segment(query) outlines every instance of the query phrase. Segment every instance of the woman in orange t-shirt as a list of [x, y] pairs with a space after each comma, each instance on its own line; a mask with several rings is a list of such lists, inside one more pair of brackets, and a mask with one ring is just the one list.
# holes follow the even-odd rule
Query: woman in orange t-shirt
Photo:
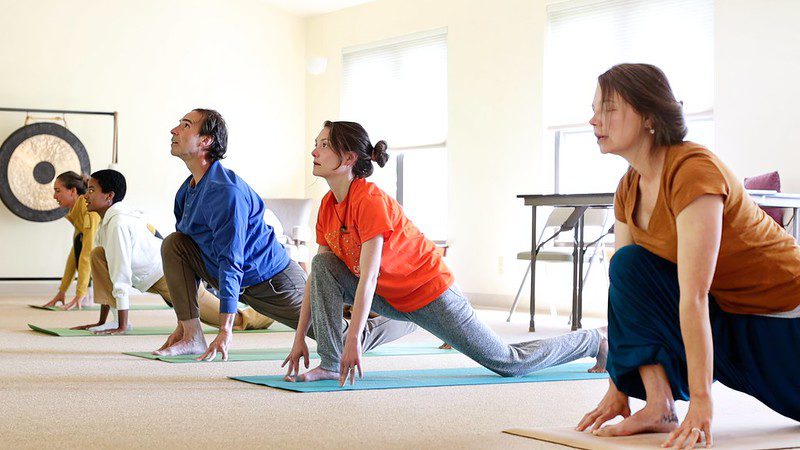
[[[313, 259], [293, 348], [283, 365], [289, 364], [286, 378], [291, 381], [310, 381], [322, 379], [338, 379], [343, 386], [348, 376], [353, 384], [356, 369], [361, 373], [362, 339], [370, 310], [376, 312], [389, 323], [415, 324], [427, 330], [482, 365], [503, 376], [517, 376], [584, 357], [598, 357], [598, 363], [592, 371], [604, 371], [606, 340], [599, 330], [582, 330], [549, 339], [506, 345], [491, 329], [478, 319], [469, 301], [454, 283], [454, 277], [431, 242], [406, 218], [399, 204], [375, 185], [364, 180], [373, 172], [373, 160], [382, 168], [388, 159], [386, 142], [380, 141], [373, 147], [365, 129], [356, 123], [327, 121], [318, 136], [314, 152], [314, 175], [325, 178], [331, 189], [321, 201], [316, 230], [319, 252]], [[308, 368], [308, 351], [304, 338], [312, 322], [321, 365], [298, 377], [300, 357]], [[354, 305], [350, 327], [342, 326], [342, 308], [344, 303]]]
[[[683, 140], [687, 132], [680, 103], [675, 99], [664, 72], [648, 64], [620, 64], [601, 74], [593, 103], [594, 114], [591, 121], [601, 152], [623, 156], [631, 166], [620, 182], [615, 198], [615, 231], [617, 251], [611, 261], [609, 299], [609, 389], [597, 408], [584, 416], [577, 428], [602, 436], [628, 435], [646, 432], [671, 432], [664, 445], [690, 448], [699, 443], [713, 444], [711, 384], [715, 378], [730, 388], [752, 395], [779, 413], [800, 421], [800, 362], [800, 249], [794, 239], [750, 199], [738, 178], [713, 153], [699, 145]], [[674, 399], [691, 400], [688, 413], [680, 425], [674, 410]], [[647, 400], [644, 408], [631, 416], [628, 395]], [[603, 423], [621, 414], [625, 419], [618, 424], [601, 428]]]

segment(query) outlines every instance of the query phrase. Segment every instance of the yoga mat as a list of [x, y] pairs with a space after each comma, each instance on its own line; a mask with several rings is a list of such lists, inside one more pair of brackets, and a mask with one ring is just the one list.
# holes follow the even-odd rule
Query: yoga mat
[[[382, 346], [365, 353], [364, 356], [392, 356], [425, 355], [456, 354], [456, 350], [439, 349], [434, 343], [429, 345], [389, 346]], [[232, 350], [228, 353], [228, 362], [241, 361], [283, 361], [290, 352], [291, 348], [279, 348], [277, 349], [254, 349]], [[159, 356], [153, 355], [149, 352], [127, 352], [123, 354], [171, 363], [197, 363], [196, 358], [201, 355], [166, 356]], [[310, 359], [319, 359], [317, 352], [309, 352]], [[212, 362], [221, 362], [223, 357], [219, 354]]]
[[[579, 432], [570, 427], [511, 429], [502, 432], [514, 435], [547, 442], [559, 444], [569, 447], [588, 450], [611, 450], [658, 449], [667, 437], [668, 433], [654, 433], [620, 437], [598, 437], [586, 432]], [[726, 450], [768, 450], [796, 448], [800, 447], [800, 426], [780, 426], [736, 424], [714, 423], [712, 430], [714, 441], [713, 449]], [[705, 443], [694, 446], [698, 448], [705, 448]]]
[[[172, 308], [165, 304], [161, 305], [132, 305], [129, 310], [171, 310]], [[29, 304], [28, 306], [37, 309], [51, 311], [64, 311], [61, 306], [56, 306], [46, 307], [38, 305]], [[100, 306], [96, 305], [89, 307], [85, 307], [80, 310], [76, 308], [72, 309], [68, 311], [100, 311]]]
[[282, 376], [258, 376], [230, 377], [234, 380], [297, 392], [326, 392], [348, 390], [368, 390], [471, 385], [501, 384], [554, 381], [604, 379], [609, 376], [604, 373], [588, 373], [587, 370], [594, 364], [568, 364], [542, 370], [524, 377], [502, 377], [482, 367], [468, 368], [368, 372], [366, 372], [363, 379], [357, 379], [354, 385], [347, 384], [340, 388], [338, 380], [327, 380], [304, 383], [285, 382]]
[[[174, 331], [174, 327], [135, 327], [125, 334], [119, 335], [96, 335], [89, 331], [85, 330], [71, 330], [67, 328], [46, 328], [28, 324], [32, 330], [50, 335], [62, 337], [91, 336], [124, 336], [147, 335], [169, 335]], [[283, 324], [275, 323], [269, 329], [234, 331], [234, 333], [264, 333], [285, 332], [294, 331]], [[219, 329], [203, 326], [203, 333], [217, 333]]]

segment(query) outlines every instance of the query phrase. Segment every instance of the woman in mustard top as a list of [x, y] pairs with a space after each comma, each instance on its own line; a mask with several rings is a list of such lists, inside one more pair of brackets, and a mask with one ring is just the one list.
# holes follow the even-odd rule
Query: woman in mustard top
[[[687, 133], [681, 103], [676, 100], [662, 70], [647, 64], [620, 64], [601, 74], [593, 103], [592, 124], [601, 153], [622, 156], [631, 166], [618, 185], [614, 204], [616, 251], [610, 266], [608, 371], [611, 379], [606, 395], [595, 409], [585, 415], [577, 427], [603, 437], [655, 432], [670, 433], [663, 446], [683, 448], [713, 445], [711, 384], [715, 379], [728, 387], [753, 396], [781, 415], [800, 421], [800, 276], [800, 248], [794, 238], [754, 203], [745, 190], [741, 181], [716, 155], [703, 146], [684, 140]], [[679, 422], [673, 400], [690, 400], [688, 414]], [[646, 406], [632, 415], [628, 396], [646, 400]], [[625, 420], [602, 428], [603, 423], [621, 414]]]
[[[50, 307], [60, 303], [64, 304], [64, 309], [68, 310], [76, 307], [80, 309], [84, 300], [87, 296], [91, 273], [91, 253], [93, 246], [94, 236], [100, 221], [99, 214], [87, 210], [86, 202], [83, 196], [86, 191], [86, 181], [75, 172], [69, 171], [58, 176], [54, 183], [54, 198], [61, 207], [70, 209], [65, 217], [74, 226], [73, 245], [70, 251], [58, 293], [44, 306]], [[73, 279], [77, 270], [78, 276], [75, 297], [67, 304], [65, 294]]]

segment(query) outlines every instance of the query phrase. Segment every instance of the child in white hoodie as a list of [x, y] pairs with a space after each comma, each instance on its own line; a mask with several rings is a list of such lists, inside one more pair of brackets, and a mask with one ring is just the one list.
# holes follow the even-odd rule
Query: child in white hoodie
[[[123, 333], [131, 328], [128, 313], [130, 307], [129, 294], [132, 286], [142, 292], [153, 292], [169, 300], [169, 293], [164, 279], [160, 252], [161, 240], [152, 233], [138, 211], [130, 210], [120, 203], [126, 192], [126, 181], [122, 174], [113, 170], [100, 170], [91, 175], [85, 196], [88, 210], [96, 212], [100, 215], [101, 221], [95, 236], [95, 246], [91, 254], [92, 267], [97, 269], [95, 276], [95, 302], [101, 305], [100, 318], [99, 323], [75, 327], [77, 329], [89, 329], [98, 333]], [[111, 307], [118, 311], [118, 320], [110, 326], [104, 326]]]

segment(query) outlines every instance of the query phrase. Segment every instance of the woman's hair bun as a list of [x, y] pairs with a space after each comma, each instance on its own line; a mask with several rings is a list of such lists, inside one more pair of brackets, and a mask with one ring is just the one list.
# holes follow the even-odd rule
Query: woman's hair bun
[[385, 140], [381, 140], [374, 145], [372, 152], [371, 159], [377, 163], [380, 167], [384, 167], [388, 160], [389, 156], [387, 152], [387, 144]]

